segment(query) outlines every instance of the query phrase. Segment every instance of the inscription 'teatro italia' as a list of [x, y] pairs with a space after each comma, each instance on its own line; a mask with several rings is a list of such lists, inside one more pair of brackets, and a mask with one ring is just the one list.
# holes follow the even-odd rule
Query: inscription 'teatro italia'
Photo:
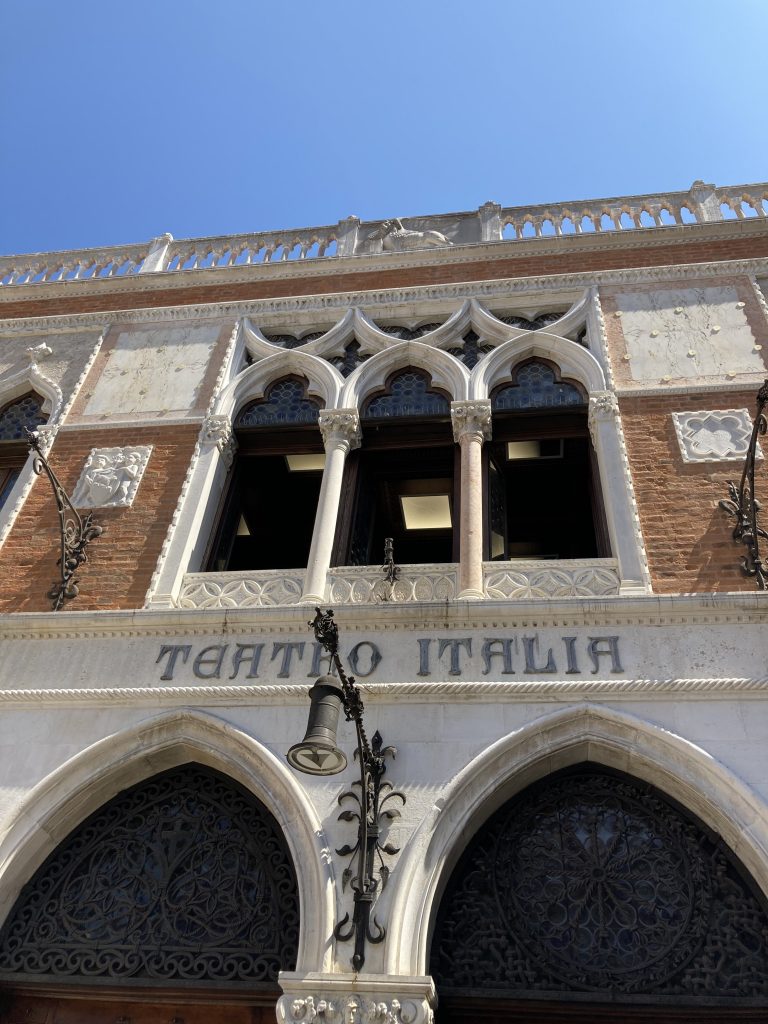
[[[414, 645], [412, 674], [419, 677], [440, 676], [467, 677], [523, 674], [536, 675], [599, 673], [622, 674], [624, 670], [621, 660], [619, 636], [563, 636], [550, 644], [542, 643], [538, 633], [529, 635], [496, 637], [442, 637], [416, 639]], [[318, 643], [301, 641], [219, 643], [196, 648], [189, 644], [163, 644], [155, 662], [162, 667], [161, 681], [170, 681], [189, 673], [203, 680], [248, 680], [272, 676], [279, 678], [303, 677], [314, 678], [330, 671], [330, 659]], [[354, 675], [360, 678], [371, 676], [387, 657], [376, 643], [364, 639], [346, 651], [346, 661]], [[400, 653], [397, 675], [406, 675]]]

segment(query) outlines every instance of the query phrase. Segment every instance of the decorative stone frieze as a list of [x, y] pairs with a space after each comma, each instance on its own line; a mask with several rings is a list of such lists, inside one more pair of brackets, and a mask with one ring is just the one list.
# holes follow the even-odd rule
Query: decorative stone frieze
[[343, 441], [347, 442], [350, 449], [359, 447], [362, 436], [358, 411], [354, 408], [345, 408], [343, 409], [326, 409], [320, 411], [318, 424], [326, 448], [334, 442]]
[[[673, 413], [672, 417], [683, 461], [690, 462], [742, 461], [746, 454], [753, 427], [751, 415], [746, 409], [724, 410]], [[758, 445], [756, 458], [762, 459], [762, 453]]]
[[491, 439], [491, 402], [487, 399], [470, 401], [459, 401], [451, 403], [451, 417], [455, 442], [459, 442], [463, 434], [478, 434], [481, 439]]
[[203, 422], [200, 438], [202, 445], [217, 445], [227, 467], [231, 467], [237, 451], [237, 443], [230, 418], [225, 415], [209, 415]]
[[344, 567], [331, 570], [329, 574], [329, 599], [332, 604], [374, 604], [385, 602], [405, 603], [454, 600], [457, 590], [457, 565], [425, 565], [401, 566], [400, 577], [392, 586], [384, 579], [380, 568], [364, 567]]
[[132, 505], [152, 451], [152, 446], [137, 446], [133, 447], [92, 449], [76, 486], [73, 496], [73, 504], [79, 508], [107, 508], [128, 507]]

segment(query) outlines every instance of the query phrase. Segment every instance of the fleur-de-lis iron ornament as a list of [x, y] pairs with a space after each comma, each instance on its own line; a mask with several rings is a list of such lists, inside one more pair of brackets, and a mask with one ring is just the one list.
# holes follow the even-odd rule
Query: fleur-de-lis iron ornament
[[385, 940], [386, 930], [372, 913], [377, 895], [386, 885], [390, 873], [383, 856], [399, 853], [399, 847], [381, 840], [382, 827], [401, 815], [395, 801], [406, 802], [405, 795], [383, 780], [388, 755], [395, 758], [397, 752], [394, 746], [384, 746], [381, 736], [377, 730], [369, 743], [363, 723], [364, 703], [353, 676], [347, 677], [338, 652], [338, 629], [330, 609], [324, 613], [317, 607], [315, 619], [309, 623], [317, 641], [330, 656], [341, 684], [346, 720], [355, 722], [357, 741], [356, 755], [360, 768], [360, 779], [353, 784], [355, 788], [342, 793], [338, 799], [339, 806], [351, 801], [355, 807], [346, 807], [339, 815], [339, 821], [358, 821], [356, 844], [346, 844], [335, 851], [340, 856], [350, 858], [342, 874], [342, 889], [351, 888], [353, 892], [353, 914], [346, 913], [334, 930], [335, 939], [344, 942], [354, 938], [355, 942], [352, 964], [357, 973], [361, 970], [365, 961], [365, 942], [376, 944]]
[[51, 484], [58, 511], [60, 534], [60, 556], [57, 563], [60, 568], [61, 579], [53, 584], [48, 594], [54, 611], [60, 610], [64, 602], [78, 596], [78, 579], [75, 575], [81, 565], [87, 561], [86, 548], [89, 542], [102, 534], [102, 527], [93, 523], [91, 511], [81, 516], [50, 466], [42, 449], [39, 432], [27, 430], [26, 434], [33, 457], [33, 471], [39, 475], [44, 471]]
[[729, 498], [719, 501], [720, 507], [737, 520], [732, 534], [735, 541], [742, 543], [748, 548], [741, 560], [742, 571], [748, 576], [755, 577], [757, 589], [768, 590], [768, 578], [760, 552], [760, 539], [768, 540], [768, 532], [761, 528], [758, 521], [761, 506], [755, 495], [755, 466], [758, 441], [768, 430], [765, 408], [768, 403], [768, 378], [757, 392], [757, 407], [743, 469], [738, 488], [732, 480], [728, 482]]

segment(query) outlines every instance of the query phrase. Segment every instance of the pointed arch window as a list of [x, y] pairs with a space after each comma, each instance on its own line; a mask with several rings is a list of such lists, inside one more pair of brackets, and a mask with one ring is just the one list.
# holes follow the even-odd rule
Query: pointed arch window
[[[536, 1017], [531, 1006], [545, 1006], [548, 999], [571, 1010], [556, 1019], [631, 1021], [634, 1006], [644, 1021], [653, 1004], [653, 1020], [675, 1020], [673, 1007], [699, 1007], [697, 1020], [728, 1021], [725, 1006], [748, 1018], [748, 1006], [768, 1008], [768, 918], [765, 901], [731, 852], [696, 819], [651, 786], [607, 768], [585, 764], [542, 779], [506, 804], [481, 827], [458, 862], [442, 899], [433, 938], [430, 965], [448, 1021], [475, 1020], [482, 1003], [489, 1019], [503, 1019], [513, 1005], [515, 1020], [550, 1020], [543, 1008]], [[607, 1002], [615, 1011], [604, 1019], [600, 1006]]]
[[278, 971], [295, 967], [299, 922], [298, 900], [294, 870], [278, 824], [257, 799], [226, 776], [199, 764], [187, 764], [156, 776], [122, 792], [78, 827], [53, 853], [24, 888], [0, 935], [0, 979], [56, 982], [62, 979], [108, 979], [137, 983], [222, 983], [274, 987]]
[[34, 391], [30, 391], [25, 394], [10, 401], [0, 408], [0, 509], [4, 505], [17, 479], [27, 457], [28, 451], [25, 429], [33, 430], [45, 423], [48, 417], [42, 410], [44, 399]]
[[334, 559], [336, 565], [370, 565], [383, 561], [385, 538], [393, 538], [396, 561], [406, 564], [447, 563], [457, 560], [458, 529], [454, 529], [456, 512], [454, 481], [458, 476], [450, 416], [450, 395], [434, 385], [429, 372], [410, 365], [393, 371], [380, 389], [370, 394], [361, 406], [362, 445], [347, 460]]
[[324, 449], [317, 424], [322, 402], [310, 392], [307, 378], [289, 375], [272, 382], [263, 396], [250, 402], [241, 409], [234, 421], [238, 450], [205, 563], [209, 571], [260, 570], [304, 567], [308, 557], [324, 462]]
[[492, 390], [493, 440], [486, 447], [486, 558], [491, 560], [564, 559], [606, 557], [610, 552], [596, 461], [589, 434], [587, 419], [587, 395], [581, 385], [563, 378], [556, 364], [536, 357], [510, 367], [510, 377]]

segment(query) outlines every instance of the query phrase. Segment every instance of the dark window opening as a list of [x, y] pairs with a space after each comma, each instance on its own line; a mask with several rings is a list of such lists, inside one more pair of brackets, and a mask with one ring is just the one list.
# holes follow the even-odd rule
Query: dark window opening
[[0, 509], [5, 504], [27, 458], [29, 451], [25, 429], [33, 430], [46, 422], [47, 416], [42, 412], [43, 398], [32, 391], [7, 403], [0, 410]]

